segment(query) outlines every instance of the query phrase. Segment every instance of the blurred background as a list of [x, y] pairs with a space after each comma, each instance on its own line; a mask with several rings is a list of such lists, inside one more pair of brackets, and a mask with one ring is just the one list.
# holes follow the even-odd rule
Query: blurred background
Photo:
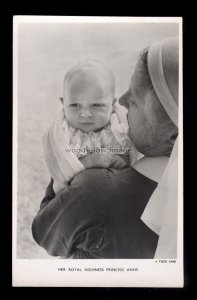
[[74, 23], [19, 23], [18, 40], [18, 100], [18, 126], [17, 130], [18, 134], [17, 189], [17, 258], [39, 259], [50, 258], [44, 250], [33, 241], [31, 230], [31, 225], [34, 217], [38, 211], [42, 199], [50, 179], [44, 160], [42, 146], [42, 136], [43, 132], [61, 106], [58, 98], [62, 95], [64, 75], [71, 66], [84, 59], [97, 59], [102, 61], [108, 65], [114, 73], [116, 78], [116, 95], [118, 97], [128, 89], [130, 77], [133, 71], [141, 50], [147, 46], [168, 37], [178, 36], [178, 24], [168, 23], [99, 23]]

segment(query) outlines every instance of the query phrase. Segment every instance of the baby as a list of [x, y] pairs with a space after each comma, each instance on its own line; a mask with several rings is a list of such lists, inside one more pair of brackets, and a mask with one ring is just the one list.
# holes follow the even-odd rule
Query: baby
[[63, 98], [60, 98], [63, 108], [61, 112], [49, 128], [44, 135], [44, 150], [46, 162], [50, 172], [54, 180], [54, 191], [57, 192], [63, 188], [76, 174], [86, 168], [91, 167], [91, 161], [95, 167], [108, 167], [111, 159], [118, 154], [122, 159], [116, 161], [121, 165], [130, 165], [136, 161], [138, 153], [133, 144], [127, 135], [127, 124], [121, 122], [115, 105], [115, 79], [113, 73], [102, 63], [98, 61], [88, 60], [80, 63], [69, 70], [64, 79]]

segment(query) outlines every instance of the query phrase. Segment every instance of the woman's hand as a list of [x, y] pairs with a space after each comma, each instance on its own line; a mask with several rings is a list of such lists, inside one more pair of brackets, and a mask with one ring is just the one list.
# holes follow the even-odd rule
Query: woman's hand
[[109, 153], [94, 153], [96, 154], [91, 154], [81, 158], [80, 159], [81, 162], [86, 169], [89, 168], [107, 168], [122, 169], [126, 167], [127, 167], [127, 165], [125, 161], [118, 155], [113, 154]]

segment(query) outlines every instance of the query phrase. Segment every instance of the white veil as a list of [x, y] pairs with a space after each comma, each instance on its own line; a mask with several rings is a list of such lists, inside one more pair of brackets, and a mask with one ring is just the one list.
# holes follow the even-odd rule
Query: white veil
[[[159, 235], [158, 243], [155, 255], [155, 258], [177, 258], [177, 236], [178, 192], [178, 137], [177, 137], [167, 166], [159, 182], [157, 187], [151, 197], [141, 217], [142, 221], [150, 228]], [[155, 44], [149, 49], [148, 58], [148, 69], [154, 89], [162, 105], [173, 122], [178, 128], [178, 79], [179, 75], [178, 68], [179, 57], [178, 52], [178, 39], [169, 39], [159, 43]], [[173, 75], [174, 77], [174, 85], [177, 85], [174, 91], [170, 90], [169, 79], [173, 85]], [[165, 66], [165, 62], [167, 62], [167, 67]]]

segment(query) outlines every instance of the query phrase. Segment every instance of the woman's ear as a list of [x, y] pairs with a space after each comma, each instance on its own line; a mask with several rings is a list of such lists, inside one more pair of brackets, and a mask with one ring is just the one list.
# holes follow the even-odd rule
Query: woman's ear
[[63, 105], [63, 97], [59, 97], [59, 99]]

